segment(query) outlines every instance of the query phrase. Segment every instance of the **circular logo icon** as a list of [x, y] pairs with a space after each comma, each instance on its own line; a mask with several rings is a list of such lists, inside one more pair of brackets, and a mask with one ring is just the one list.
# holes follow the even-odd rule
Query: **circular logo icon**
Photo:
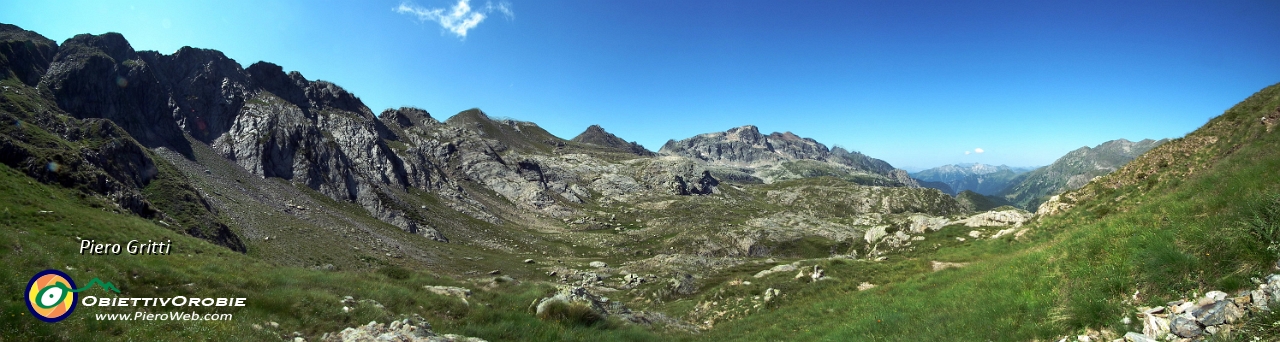
[[27, 286], [26, 304], [32, 314], [43, 321], [52, 323], [60, 321], [68, 317], [76, 307], [78, 300], [78, 294], [71, 291], [76, 288], [70, 276], [58, 270], [50, 269], [38, 273], [32, 277]]

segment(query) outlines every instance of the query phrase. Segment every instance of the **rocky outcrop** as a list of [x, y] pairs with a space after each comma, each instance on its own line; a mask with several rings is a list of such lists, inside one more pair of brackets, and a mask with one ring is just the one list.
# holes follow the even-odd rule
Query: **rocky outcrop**
[[347, 328], [340, 332], [324, 334], [319, 340], [326, 342], [364, 342], [387, 341], [434, 342], [486, 342], [483, 339], [452, 334], [439, 335], [432, 331], [431, 326], [426, 320], [414, 314], [413, 317], [393, 321], [389, 324], [378, 323], [374, 321], [362, 326]]
[[634, 312], [621, 302], [612, 300], [610, 298], [594, 294], [582, 287], [568, 286], [561, 286], [556, 294], [538, 300], [532, 306], [533, 311], [538, 317], [546, 319], [558, 319], [556, 311], [561, 309], [556, 306], [581, 305], [586, 307], [601, 318], [614, 317], [635, 323], [650, 323], [644, 312]]
[[1034, 215], [1024, 211], [1013, 209], [1015, 210], [993, 211], [983, 212], [955, 222], [963, 224], [968, 227], [1005, 226], [1021, 227], [1023, 223], [1029, 221]]
[[628, 142], [617, 136], [604, 130], [600, 125], [591, 125], [582, 133], [570, 140], [573, 141], [611, 148], [641, 156], [651, 157], [658, 154], [648, 150], [636, 142]]
[[1060, 195], [1051, 196], [1048, 201], [1041, 203], [1036, 212], [1036, 216], [1052, 216], [1064, 212], [1072, 207], [1072, 205], [1064, 201]]
[[1131, 332], [1125, 335], [1127, 339], [1132, 335], [1131, 340], [1141, 341], [1150, 340], [1201, 339], [1209, 335], [1225, 335], [1238, 328], [1252, 314], [1266, 314], [1272, 310], [1271, 305], [1280, 304], [1280, 274], [1272, 274], [1253, 290], [1240, 291], [1235, 297], [1220, 291], [1209, 291], [1203, 297], [1190, 300], [1180, 300], [1171, 302], [1167, 305], [1149, 308], [1138, 308], [1143, 327], [1142, 333]]

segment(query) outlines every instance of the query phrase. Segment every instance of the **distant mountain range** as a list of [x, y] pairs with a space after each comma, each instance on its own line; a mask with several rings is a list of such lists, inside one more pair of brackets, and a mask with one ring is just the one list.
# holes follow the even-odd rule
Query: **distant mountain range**
[[1067, 190], [1078, 189], [1096, 177], [1107, 174], [1121, 167], [1143, 153], [1167, 141], [1148, 139], [1136, 142], [1122, 139], [1105, 142], [1092, 148], [1082, 147], [1063, 156], [1050, 165], [1038, 168], [995, 166], [977, 163], [945, 165], [911, 174], [921, 186], [938, 189], [959, 198], [961, 193], [971, 190], [974, 194], [965, 196], [972, 199], [977, 195], [989, 197], [978, 202], [986, 201], [1000, 205], [1009, 204], [1033, 211], [1049, 197]]
[[[965, 164], [953, 164], [925, 170], [911, 174], [913, 178], [921, 181], [922, 186], [937, 188], [952, 195], [968, 190], [985, 195], [995, 195], [1007, 187], [1014, 178], [1036, 168], [1030, 167], [1012, 167], [1004, 165], [996, 166], [978, 163], [969, 163]], [[938, 183], [946, 184], [947, 188], [937, 187]]]

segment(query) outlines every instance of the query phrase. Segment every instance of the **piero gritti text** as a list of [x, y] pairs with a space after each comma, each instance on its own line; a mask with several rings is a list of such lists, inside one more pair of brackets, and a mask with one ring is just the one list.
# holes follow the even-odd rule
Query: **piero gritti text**
[[94, 240], [88, 239], [82, 239], [80, 242], [79, 254], [84, 255], [118, 255], [122, 252], [132, 255], [169, 255], [172, 244], [171, 240], [166, 240], [162, 242], [147, 240], [144, 242], [137, 240], [131, 240], [123, 245], [116, 243], [98, 243]]

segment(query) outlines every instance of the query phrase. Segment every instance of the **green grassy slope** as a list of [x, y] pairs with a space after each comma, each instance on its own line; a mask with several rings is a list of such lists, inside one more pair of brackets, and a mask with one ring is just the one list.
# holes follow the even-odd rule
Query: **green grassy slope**
[[[1160, 304], [1211, 290], [1233, 291], [1254, 286], [1249, 279], [1275, 272], [1278, 217], [1259, 214], [1280, 210], [1274, 195], [1280, 193], [1280, 153], [1280, 133], [1269, 131], [1259, 118], [1276, 115], [1280, 102], [1280, 85], [1264, 89], [1186, 137], [1167, 143], [1113, 174], [1067, 196], [1079, 196], [1073, 209], [1062, 215], [1044, 218], [1033, 224], [1027, 241], [993, 240], [962, 247], [976, 256], [948, 261], [973, 261], [968, 267], [919, 274], [866, 291], [857, 291], [855, 282], [842, 282], [818, 292], [804, 293], [762, 313], [721, 325], [706, 336], [715, 339], [756, 340], [1046, 340], [1089, 329], [1107, 329], [1120, 333], [1142, 329], [1140, 324], [1125, 326], [1120, 322], [1127, 314], [1134, 321], [1135, 306]], [[1280, 329], [1272, 324], [1252, 324], [1241, 335], [1280, 337]], [[1008, 251], [983, 255], [978, 251], [1005, 247]], [[933, 258], [945, 258], [949, 252], [941, 249]], [[1257, 318], [1264, 322], [1275, 322], [1276, 316]]]

